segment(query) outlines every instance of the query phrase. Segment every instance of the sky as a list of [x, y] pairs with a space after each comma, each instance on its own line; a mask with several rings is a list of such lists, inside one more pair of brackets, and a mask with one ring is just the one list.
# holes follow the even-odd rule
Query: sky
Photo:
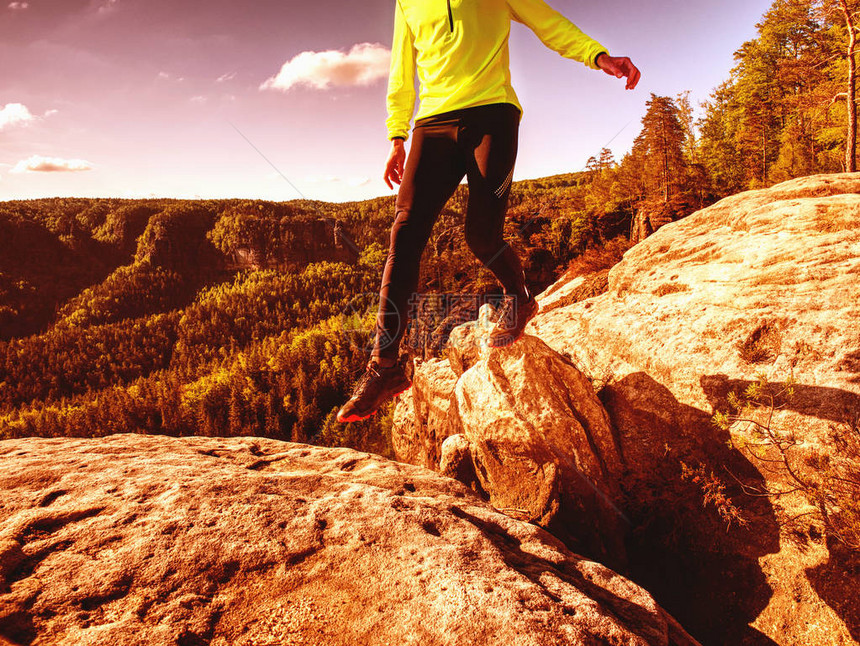
[[[385, 97], [395, 0], [259, 0], [253, 3], [223, 0], [0, 0], [0, 200], [46, 197], [148, 197], [355, 200], [393, 194], [381, 178], [389, 148], [385, 128]], [[670, 97], [689, 89], [694, 105], [706, 99], [713, 88], [728, 78], [736, 49], [755, 35], [755, 26], [772, 0], [548, 0], [550, 4], [617, 56], [628, 55], [643, 73], [637, 90], [625, 91], [623, 81], [564, 58], [544, 46], [526, 26], [513, 23], [510, 42], [512, 82], [523, 107], [515, 181], [580, 170], [606, 145], [619, 159], [631, 148], [651, 93]]]

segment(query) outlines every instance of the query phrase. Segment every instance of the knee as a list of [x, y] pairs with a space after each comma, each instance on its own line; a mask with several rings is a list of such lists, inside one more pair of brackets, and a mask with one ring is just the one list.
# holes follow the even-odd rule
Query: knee
[[390, 242], [392, 250], [398, 243], [407, 239], [414, 234], [415, 227], [410, 219], [410, 210], [406, 208], [398, 208], [396, 212], [395, 219], [390, 231]]
[[407, 208], [399, 208], [396, 213], [395, 220], [391, 228], [390, 235], [390, 254], [401, 253], [409, 253], [417, 249], [420, 253], [424, 246], [426, 233], [421, 224], [411, 217], [411, 210]]
[[493, 257], [504, 244], [503, 239], [498, 235], [494, 235], [494, 232], [485, 229], [481, 230], [476, 227], [466, 227], [465, 236], [467, 244], [474, 255], [483, 260]]

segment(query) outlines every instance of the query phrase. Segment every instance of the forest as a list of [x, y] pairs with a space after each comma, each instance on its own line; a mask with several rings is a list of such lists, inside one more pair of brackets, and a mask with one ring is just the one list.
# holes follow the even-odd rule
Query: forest
[[[366, 363], [394, 204], [391, 196], [353, 203], [298, 201], [52, 198], [0, 202], [0, 438], [31, 436], [100, 436], [118, 432], [259, 436], [329, 445], [344, 445], [390, 455], [391, 406], [371, 419], [342, 427], [333, 418]], [[852, 7], [844, 0], [777, 0], [757, 25], [757, 36], [737, 50], [732, 74], [702, 104], [695, 107], [688, 92], [675, 97], [651, 95], [634, 147], [618, 161], [608, 149], [593, 157], [584, 171], [513, 184], [505, 236], [522, 257], [531, 289], [538, 293], [567, 271], [584, 272], [613, 263], [627, 247], [666, 222], [677, 220], [728, 195], [804, 175], [856, 170], [856, 123]], [[493, 276], [472, 256], [461, 236], [468, 190], [460, 186], [441, 214], [423, 256], [420, 290], [428, 294], [494, 294], [500, 290]], [[437, 335], [431, 344], [418, 334], [420, 318], [403, 350], [422, 357], [437, 352], [452, 321], [423, 321]]]

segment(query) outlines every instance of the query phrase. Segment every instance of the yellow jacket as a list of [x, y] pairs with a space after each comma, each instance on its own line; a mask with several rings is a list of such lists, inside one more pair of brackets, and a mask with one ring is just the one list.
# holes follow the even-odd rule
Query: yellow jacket
[[462, 108], [501, 102], [513, 103], [523, 112], [510, 81], [508, 42], [511, 18], [528, 26], [545, 45], [565, 57], [579, 61], [596, 70], [597, 55], [609, 51], [541, 0], [396, 0], [394, 32], [387, 98], [388, 119], [386, 123], [389, 138], [407, 137], [415, 103], [414, 72], [416, 65], [420, 84], [420, 106], [416, 119]]

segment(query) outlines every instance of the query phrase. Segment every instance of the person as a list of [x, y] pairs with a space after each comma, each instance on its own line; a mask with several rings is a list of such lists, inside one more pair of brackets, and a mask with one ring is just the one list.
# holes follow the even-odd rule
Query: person
[[[369, 362], [352, 395], [338, 413], [337, 421], [350, 422], [370, 417], [385, 402], [411, 386], [402, 362], [398, 360], [399, 346], [409, 315], [407, 308], [418, 283], [420, 257], [440, 212], [464, 176], [468, 180], [468, 200], [464, 234], [469, 248], [502, 284], [506, 305], [488, 336], [489, 347], [501, 347], [515, 342], [539, 307], [528, 289], [521, 264], [515, 251], [503, 241], [504, 222], [517, 148], [518, 129], [523, 110], [511, 85], [508, 44], [511, 19], [527, 25], [545, 45], [563, 56], [626, 80], [626, 89], [635, 89], [641, 74], [628, 57], [617, 57], [542, 0], [396, 0], [391, 60], [387, 97], [387, 133], [392, 146], [383, 172], [386, 185], [399, 184], [389, 249], [382, 277], [374, 343]], [[420, 89], [419, 102], [408, 159], [405, 146], [414, 109], [416, 67]]]

